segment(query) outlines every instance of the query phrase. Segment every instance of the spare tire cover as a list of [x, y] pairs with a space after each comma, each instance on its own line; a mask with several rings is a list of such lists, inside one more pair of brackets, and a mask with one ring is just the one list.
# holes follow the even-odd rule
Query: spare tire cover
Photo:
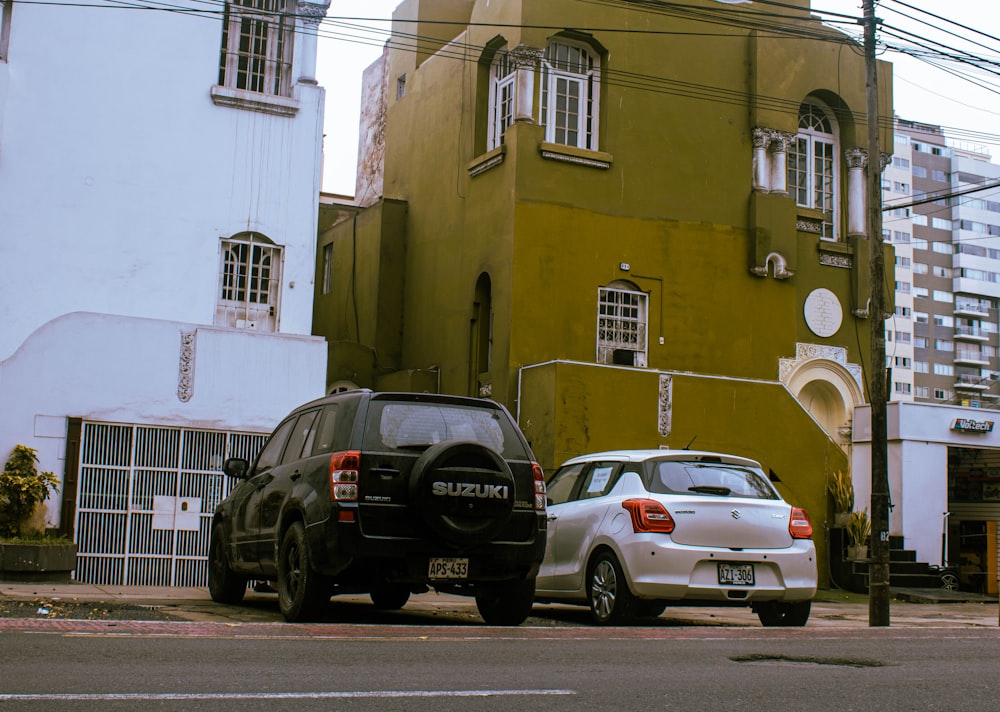
[[459, 545], [486, 541], [499, 532], [507, 522], [513, 509], [515, 496], [513, 475], [509, 466], [500, 454], [481, 444], [469, 441], [444, 441], [429, 447], [414, 464], [410, 481], [410, 502], [416, 513], [431, 531], [450, 543]]

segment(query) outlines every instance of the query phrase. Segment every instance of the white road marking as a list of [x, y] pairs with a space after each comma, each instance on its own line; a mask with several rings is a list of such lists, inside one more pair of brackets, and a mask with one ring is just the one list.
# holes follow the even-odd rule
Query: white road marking
[[232, 693], [54, 693], [32, 694], [0, 694], [0, 701], [159, 701], [182, 700], [268, 700], [309, 699], [378, 698], [426, 698], [449, 697], [466, 698], [479, 697], [554, 696], [576, 695], [576, 691], [560, 689], [528, 689], [524, 690], [405, 690], [274, 693], [270, 692]]

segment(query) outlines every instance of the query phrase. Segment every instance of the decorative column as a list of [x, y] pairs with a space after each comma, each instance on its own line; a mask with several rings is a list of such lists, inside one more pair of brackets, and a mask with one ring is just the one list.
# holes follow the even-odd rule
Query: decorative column
[[795, 135], [783, 132], [773, 131], [771, 136], [770, 149], [771, 158], [770, 165], [770, 192], [779, 194], [787, 195], [787, 152], [790, 145], [795, 139]]
[[752, 132], [753, 158], [753, 191], [769, 192], [770, 171], [767, 152], [773, 132], [767, 128], [755, 127]]
[[847, 182], [848, 194], [848, 236], [866, 236], [866, 225], [864, 169], [868, 158], [866, 149], [858, 147], [848, 149], [845, 153], [845, 158], [848, 168], [848, 178]]
[[297, 4], [296, 10], [303, 29], [301, 35], [302, 39], [299, 57], [301, 62], [298, 82], [313, 84], [318, 84], [315, 75], [316, 71], [318, 27], [325, 16], [330, 3], [318, 4], [301, 0]]
[[543, 50], [526, 46], [522, 44], [511, 51], [510, 55], [516, 70], [515, 104], [514, 123], [533, 123], [534, 79], [543, 54]]

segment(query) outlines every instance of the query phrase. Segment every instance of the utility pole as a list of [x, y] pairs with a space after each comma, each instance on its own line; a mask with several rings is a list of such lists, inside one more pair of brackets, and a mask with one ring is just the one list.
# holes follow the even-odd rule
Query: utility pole
[[885, 349], [885, 270], [883, 248], [881, 210], [881, 177], [882, 167], [879, 136], [878, 84], [877, 80], [875, 0], [863, 0], [867, 112], [867, 229], [869, 238], [871, 297], [869, 307], [871, 346], [871, 371], [869, 382], [871, 410], [871, 557], [869, 564], [869, 626], [889, 626], [889, 495], [887, 465], [887, 395]]

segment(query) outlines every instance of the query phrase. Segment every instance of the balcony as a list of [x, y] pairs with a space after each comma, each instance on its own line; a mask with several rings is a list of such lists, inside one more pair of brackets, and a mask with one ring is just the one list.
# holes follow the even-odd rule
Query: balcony
[[955, 390], [984, 392], [989, 389], [993, 382], [992, 380], [974, 376], [958, 375], [954, 384]]
[[955, 326], [954, 338], [957, 340], [981, 342], [988, 342], [990, 334], [977, 327], [967, 326]]
[[960, 302], [956, 302], [954, 309], [954, 314], [961, 316], [989, 316], [989, 308], [976, 303]]
[[974, 365], [985, 366], [989, 365], [990, 361], [988, 357], [978, 351], [962, 350], [958, 350], [955, 356], [954, 363], [962, 365]]

